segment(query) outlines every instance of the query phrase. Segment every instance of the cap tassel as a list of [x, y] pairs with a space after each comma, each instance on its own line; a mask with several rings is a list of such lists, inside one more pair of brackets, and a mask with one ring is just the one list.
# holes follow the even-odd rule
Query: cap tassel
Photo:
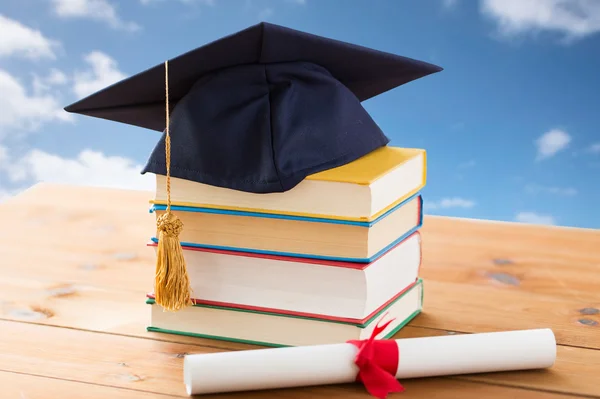
[[166, 212], [157, 218], [158, 242], [157, 259], [155, 281], [155, 302], [166, 310], [177, 311], [191, 304], [191, 289], [185, 260], [179, 239], [179, 235], [183, 228], [183, 224], [179, 218], [171, 212], [170, 181], [170, 152], [169, 111], [168, 62], [165, 62], [166, 111], [166, 136], [165, 141], [166, 163], [167, 207]]

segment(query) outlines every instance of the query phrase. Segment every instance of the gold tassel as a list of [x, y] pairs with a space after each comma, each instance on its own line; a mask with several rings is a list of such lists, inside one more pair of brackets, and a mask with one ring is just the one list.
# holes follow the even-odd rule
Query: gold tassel
[[191, 304], [191, 289], [184, 256], [179, 240], [179, 235], [184, 226], [179, 218], [171, 212], [170, 181], [170, 152], [169, 111], [168, 66], [167, 60], [165, 66], [166, 112], [166, 137], [165, 141], [166, 163], [167, 207], [166, 212], [157, 218], [158, 242], [157, 259], [155, 281], [155, 302], [166, 310], [177, 311]]

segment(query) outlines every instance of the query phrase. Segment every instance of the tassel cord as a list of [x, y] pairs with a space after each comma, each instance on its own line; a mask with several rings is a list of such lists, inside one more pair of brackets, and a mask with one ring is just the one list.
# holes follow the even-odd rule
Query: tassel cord
[[183, 228], [183, 224], [179, 218], [171, 212], [170, 162], [171, 158], [170, 153], [171, 149], [170, 134], [168, 70], [168, 62], [165, 62], [165, 81], [166, 113], [165, 145], [166, 161], [166, 177], [167, 205], [166, 212], [157, 218], [158, 239], [157, 260], [155, 278], [155, 302], [166, 310], [177, 311], [191, 304], [191, 289], [186, 264], [181, 245], [179, 241], [179, 236]]

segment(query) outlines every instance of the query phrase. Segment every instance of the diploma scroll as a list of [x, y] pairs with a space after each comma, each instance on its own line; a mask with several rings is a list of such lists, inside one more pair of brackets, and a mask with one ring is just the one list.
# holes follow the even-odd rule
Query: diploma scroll
[[336, 384], [356, 381], [360, 373], [369, 371], [380, 375], [372, 378], [367, 389], [375, 396], [384, 398], [387, 393], [402, 390], [400, 382], [396, 388], [383, 388], [374, 386], [381, 382], [383, 369], [388, 370], [387, 378], [396, 379], [546, 368], [553, 365], [556, 358], [556, 339], [550, 328], [518, 331], [469, 334], [390, 340], [373, 340], [373, 344], [386, 344], [382, 346], [375, 345], [368, 350], [374, 357], [369, 365], [359, 360], [360, 346], [352, 343], [250, 350], [219, 353], [187, 355], [184, 360], [184, 381], [188, 395]]

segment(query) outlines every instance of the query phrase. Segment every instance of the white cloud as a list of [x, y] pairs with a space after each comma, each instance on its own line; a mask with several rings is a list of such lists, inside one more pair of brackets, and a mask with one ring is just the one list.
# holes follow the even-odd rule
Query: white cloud
[[[0, 163], [0, 172], [4, 173], [12, 183], [18, 183], [21, 187], [41, 182], [127, 189], [154, 190], [155, 186], [155, 179], [153, 174], [140, 175], [142, 166], [127, 158], [116, 156], [107, 156], [101, 152], [90, 150], [83, 150], [74, 158], [66, 158], [37, 149], [33, 149], [23, 157]], [[0, 187], [0, 191], [9, 192], [5, 187]]]
[[63, 110], [64, 103], [56, 89], [68, 84], [72, 84], [72, 90], [77, 97], [84, 97], [128, 76], [120, 71], [115, 60], [100, 51], [92, 51], [83, 58], [88, 65], [88, 69], [68, 75], [57, 69], [50, 69], [46, 75], [42, 76], [33, 73], [30, 91], [21, 81], [0, 68], [0, 111], [0, 142], [10, 134], [32, 132], [39, 130], [43, 124], [51, 122], [73, 122], [75, 117]]
[[599, 143], [595, 143], [589, 146], [588, 151], [593, 153], [600, 154], [600, 141]]
[[68, 82], [68, 78], [66, 74], [55, 68], [51, 68], [47, 76], [41, 77], [35, 74], [33, 76], [32, 87], [33, 85], [33, 92], [37, 95], [41, 94], [46, 93], [52, 89], [52, 87], [63, 85]]
[[542, 31], [549, 31], [562, 33], [567, 41], [584, 38], [600, 31], [600, 1], [596, 0], [481, 0], [480, 7], [481, 13], [496, 22], [500, 34], [510, 37], [521, 34], [534, 33]]
[[[8, 168], [9, 164], [8, 150], [4, 146], [0, 145], [0, 174]], [[15, 189], [11, 189], [4, 187], [0, 186], [0, 203], [9, 198], [17, 194], [19, 190]], [[0, 182], [7, 180], [4, 178], [0, 180]]]
[[431, 202], [427, 201], [424, 205], [428, 210], [440, 209], [457, 208], [471, 208], [475, 206], [475, 202], [471, 200], [465, 199], [458, 197], [453, 197], [451, 198], [445, 198], [437, 202]]
[[99, 51], [92, 51], [83, 58], [90, 67], [90, 70], [82, 72], [76, 72], [74, 75], [73, 92], [79, 97], [84, 97], [110, 85], [127, 77], [127, 75], [120, 71], [116, 61], [109, 56]]
[[118, 15], [114, 6], [106, 0], [52, 0], [54, 12], [60, 17], [65, 18], [86, 18], [107, 23], [111, 28], [130, 31], [136, 31], [142, 28], [134, 22], [127, 22], [122, 20]]
[[515, 220], [518, 222], [531, 224], [550, 225], [555, 225], [556, 221], [554, 217], [550, 215], [542, 215], [532, 212], [521, 212], [516, 215]]
[[578, 194], [578, 190], [572, 187], [567, 187], [543, 186], [534, 184], [530, 184], [525, 187], [526, 191], [532, 194], [536, 194], [543, 193], [564, 196], [574, 196]]
[[57, 121], [64, 122], [73, 121], [72, 116], [64, 111], [61, 104], [56, 96], [48, 93], [37, 93], [29, 94], [26, 89], [19, 80], [4, 70], [0, 69], [0, 108], [0, 141], [9, 134], [13, 134], [17, 131], [24, 132], [29, 132], [37, 130], [44, 123]]
[[0, 145], [0, 170], [4, 169], [8, 163], [8, 151], [5, 146]]
[[65, 74], [61, 71], [54, 68], [52, 69], [51, 69], [49, 74], [46, 79], [46, 83], [53, 85], [58, 85], [63, 84], [67, 82], [67, 78]]
[[46, 37], [39, 31], [24, 25], [18, 21], [6, 17], [0, 14], [0, 32], [3, 32], [0, 36], [0, 57], [15, 56], [23, 57], [29, 59], [55, 59], [56, 55], [55, 50], [60, 47], [60, 42]]
[[535, 143], [537, 147], [537, 160], [541, 160], [549, 158], [553, 156], [560, 151], [565, 149], [571, 141], [570, 135], [559, 129], [552, 129], [538, 138]]
[[293, 3], [300, 5], [304, 5], [306, 4], [306, 0], [287, 0], [288, 2]]

